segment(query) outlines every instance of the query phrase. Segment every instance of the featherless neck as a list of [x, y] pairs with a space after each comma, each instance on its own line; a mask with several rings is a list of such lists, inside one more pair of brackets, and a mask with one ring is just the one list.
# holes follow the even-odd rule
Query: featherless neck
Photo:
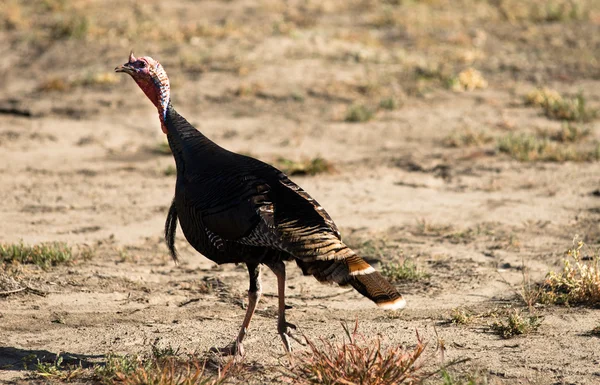
[[151, 73], [153, 82], [156, 89], [156, 100], [154, 101], [159, 113], [159, 118], [161, 122], [161, 127], [164, 133], [167, 134], [166, 117], [167, 111], [170, 104], [170, 83], [165, 71], [160, 63], [159, 62]]

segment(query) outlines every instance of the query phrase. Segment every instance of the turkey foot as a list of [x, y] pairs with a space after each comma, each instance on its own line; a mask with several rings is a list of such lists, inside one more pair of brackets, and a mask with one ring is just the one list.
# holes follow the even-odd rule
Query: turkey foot
[[282, 340], [285, 349], [287, 353], [291, 353], [292, 349], [290, 343], [290, 338], [294, 340], [301, 345], [305, 345], [302, 341], [293, 334], [292, 334], [290, 329], [297, 330], [297, 326], [284, 320], [278, 323], [278, 332]]
[[222, 348], [214, 347], [210, 348], [210, 352], [222, 356], [235, 356], [236, 359], [241, 358], [245, 355], [245, 351], [243, 345], [241, 341], [235, 341]]

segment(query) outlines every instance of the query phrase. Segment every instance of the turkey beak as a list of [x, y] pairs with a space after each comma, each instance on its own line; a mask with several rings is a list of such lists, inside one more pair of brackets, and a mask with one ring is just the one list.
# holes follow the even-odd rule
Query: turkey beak
[[125, 64], [118, 66], [115, 68], [115, 72], [123, 72], [132, 75], [134, 71], [134, 70], [131, 66], [130, 68], [130, 63], [125, 63]]

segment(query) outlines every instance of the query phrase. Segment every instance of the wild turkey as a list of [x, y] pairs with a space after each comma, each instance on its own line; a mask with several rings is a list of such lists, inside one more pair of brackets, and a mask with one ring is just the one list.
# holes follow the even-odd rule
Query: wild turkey
[[177, 173], [175, 193], [165, 224], [165, 239], [172, 256], [176, 261], [175, 236], [178, 219], [187, 240], [196, 250], [216, 263], [246, 263], [250, 280], [247, 311], [238, 338], [221, 353], [243, 354], [242, 342], [261, 294], [261, 264], [268, 266], [277, 276], [279, 301], [278, 330], [286, 351], [290, 351], [289, 328], [296, 328], [285, 317], [285, 261], [294, 260], [306, 275], [312, 275], [319, 281], [351, 286], [384, 309], [399, 309], [405, 307], [405, 299], [378, 272], [342, 242], [339, 230], [324, 209], [307, 193], [279, 170], [254, 158], [234, 153], [222, 148], [207, 138], [177, 113], [171, 102], [169, 80], [162, 66], [150, 57], [135, 58], [132, 52], [127, 63], [117, 67], [115, 71], [128, 73], [157, 108], [162, 130], [166, 135], [175, 160]]

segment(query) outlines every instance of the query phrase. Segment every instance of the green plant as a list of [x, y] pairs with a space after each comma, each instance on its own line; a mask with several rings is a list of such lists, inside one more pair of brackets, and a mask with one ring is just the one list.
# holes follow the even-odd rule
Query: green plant
[[578, 124], [574, 124], [570, 122], [569, 123], [563, 124], [561, 128], [556, 132], [550, 136], [551, 139], [559, 142], [563, 142], [576, 143], [581, 141], [590, 136], [590, 129]]
[[34, 369], [36, 375], [41, 376], [41, 377], [57, 379], [63, 381], [70, 381], [82, 375], [83, 371], [81, 364], [77, 365], [65, 365], [63, 357], [59, 353], [53, 362], [43, 362], [38, 359]]
[[583, 94], [579, 93], [575, 98], [562, 98], [552, 101], [546, 101], [542, 106], [544, 112], [547, 117], [552, 119], [574, 121], [585, 122], [590, 121], [596, 118], [598, 111], [594, 109], [591, 109], [586, 106], [586, 100]]
[[358, 323], [356, 323], [352, 333], [344, 323], [343, 326], [348, 341], [336, 342], [322, 340], [319, 345], [305, 337], [310, 350], [300, 353], [297, 357], [297, 363], [287, 375], [294, 384], [322, 384], [326, 385], [349, 384], [376, 385], [399, 384], [413, 384], [422, 382], [429, 375], [423, 372], [420, 357], [425, 349], [425, 345], [417, 333], [417, 345], [411, 349], [406, 349], [400, 346], [394, 346], [386, 349], [382, 348], [382, 342], [380, 338], [367, 341], [357, 333]]
[[397, 109], [399, 105], [398, 101], [394, 98], [393, 97], [389, 97], [381, 100], [380, 99], [379, 107], [383, 109], [389, 110], [393, 110]]
[[516, 135], [511, 133], [499, 139], [497, 146], [499, 151], [507, 154], [520, 161], [552, 161], [556, 162], [573, 161], [591, 161], [600, 159], [600, 144], [597, 148], [590, 150], [581, 150], [574, 147], [565, 145], [529, 134], [524, 134]]
[[474, 318], [474, 315], [469, 311], [463, 308], [454, 308], [456, 309], [452, 309], [451, 314], [451, 320], [450, 318], [451, 323], [456, 324], [464, 325], [468, 324], [472, 322]]
[[34, 264], [44, 269], [61, 264], [68, 263], [72, 260], [73, 256], [71, 247], [64, 243], [60, 242], [43, 243], [31, 246], [21, 243], [15, 244], [6, 244], [0, 243], [0, 262], [5, 263], [9, 263]]
[[543, 321], [543, 317], [537, 315], [531, 314], [527, 316], [523, 316], [516, 308], [511, 311], [509, 310], [505, 320], [495, 320], [489, 327], [503, 338], [507, 339], [519, 335], [528, 334], [537, 330]]
[[345, 121], [354, 123], [359, 122], [365, 122], [370, 120], [374, 117], [374, 112], [369, 108], [362, 104], [360, 105], [352, 105], [348, 108], [346, 112]]
[[414, 261], [409, 259], [405, 259], [400, 263], [386, 263], [381, 266], [381, 271], [382, 275], [392, 282], [411, 281], [417, 281], [429, 277], [429, 275], [418, 268]]

